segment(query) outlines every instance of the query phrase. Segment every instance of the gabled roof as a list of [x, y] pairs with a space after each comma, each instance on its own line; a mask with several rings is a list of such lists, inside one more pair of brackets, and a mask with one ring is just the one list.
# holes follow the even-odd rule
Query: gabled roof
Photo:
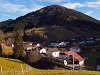
[[67, 52], [68, 51], [64, 52], [65, 54], [73, 56], [76, 60], [81, 61], [83, 61], [85, 59], [80, 56], [80, 55], [73, 51], [69, 51]]

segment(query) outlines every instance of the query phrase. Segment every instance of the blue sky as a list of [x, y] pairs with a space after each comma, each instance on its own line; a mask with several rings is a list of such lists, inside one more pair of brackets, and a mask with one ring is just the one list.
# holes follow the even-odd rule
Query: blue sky
[[20, 16], [22, 16], [30, 12], [35, 11], [43, 7], [48, 6], [54, 4], [61, 5], [68, 8], [73, 9], [74, 9], [90, 16], [96, 19], [100, 20], [100, 14], [99, 16], [100, 12], [100, 0], [0, 0], [0, 21], [3, 21], [9, 19], [15, 19]]

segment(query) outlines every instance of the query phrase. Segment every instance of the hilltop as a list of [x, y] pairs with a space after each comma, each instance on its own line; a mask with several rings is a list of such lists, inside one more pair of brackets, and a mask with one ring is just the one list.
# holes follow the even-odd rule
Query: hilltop
[[[2, 29], [5, 33], [14, 31], [14, 29], [17, 30], [15, 29], [19, 30], [18, 29], [24, 30], [22, 29], [28, 30], [34, 28], [41, 28], [45, 29], [44, 32], [46, 33], [42, 33], [43, 35], [46, 34], [51, 40], [51, 37], [55, 37], [54, 38], [59, 40], [59, 38], [63, 40], [71, 38], [80, 37], [88, 36], [89, 37], [99, 37], [100, 35], [100, 30], [99, 32], [100, 26], [100, 21], [97, 20], [93, 18], [78, 11], [71, 9], [69, 9], [59, 5], [51, 5], [46, 7], [45, 7], [38, 10], [34, 12], [31, 12], [23, 16], [19, 17], [14, 20], [8, 20], [0, 23], [0, 29]], [[65, 38], [61, 37], [62, 36], [63, 36], [64, 34]], [[63, 35], [60, 35], [61, 33]], [[57, 35], [58, 37], [58, 38], [56, 37]], [[59, 32], [60, 34], [58, 34]]]

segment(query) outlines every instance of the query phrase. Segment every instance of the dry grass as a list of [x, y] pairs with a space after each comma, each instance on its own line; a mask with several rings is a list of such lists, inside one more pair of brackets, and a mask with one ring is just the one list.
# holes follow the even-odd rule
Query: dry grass
[[7, 55], [12, 55], [13, 53], [13, 52], [12, 48], [4, 44], [2, 44], [2, 50], [3, 48], [2, 53], [2, 54]]
[[86, 71], [79, 71], [65, 70], [42, 70], [38, 71], [33, 71], [29, 72], [29, 75], [100, 75], [100, 72], [96, 72]]
[[26, 30], [27, 31], [25, 32], [30, 34], [32, 30], [33, 31], [34, 29], [35, 33], [44, 33], [46, 29], [45, 27], [42, 27], [38, 28], [34, 28]]

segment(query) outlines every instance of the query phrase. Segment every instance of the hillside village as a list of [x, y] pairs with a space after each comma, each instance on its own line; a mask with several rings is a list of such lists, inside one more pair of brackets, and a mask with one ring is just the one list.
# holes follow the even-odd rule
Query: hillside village
[[34, 12], [29, 13], [24, 16], [19, 17], [14, 20], [10, 20], [2, 22], [0, 22], [0, 57], [16, 59], [18, 59], [24, 62], [37, 69], [41, 69], [45, 70], [50, 69], [54, 69], [75, 70], [81, 70], [100, 71], [100, 26], [100, 21], [99, 21], [84, 14], [79, 12], [72, 9], [68, 9], [62, 6], [56, 5], [50, 5], [52, 6], [48, 6]]
[[[71, 70], [74, 63], [74, 66], [76, 63], [76, 69], [80, 69], [80, 66], [82, 70], [82, 66], [84, 70], [85, 66], [85, 63], [84, 65], [85, 60], [86, 60], [90, 59], [86, 56], [84, 56], [84, 53], [88, 53], [88, 51], [84, 51], [84, 47], [82, 50], [81, 46], [89, 46], [93, 45], [98, 44], [100, 43], [99, 41], [100, 41], [99, 39], [89, 38], [86, 40], [86, 37], [85, 39], [81, 38], [84, 39], [78, 42], [76, 39], [71, 39], [71, 42], [66, 41], [62, 42], [58, 42], [58, 40], [56, 43], [52, 43], [48, 45], [44, 45], [44, 47], [40, 48], [42, 47], [41, 46], [38, 42], [37, 45], [34, 47], [30, 47], [32, 46], [32, 44], [31, 42], [29, 47], [27, 47], [26, 51], [28, 51], [33, 50], [34, 52], [35, 47], [40, 47], [39, 48], [41, 49], [38, 50], [41, 55], [41, 57], [48, 59], [51, 59], [52, 62], [55, 63], [63, 65], [69, 67]], [[99, 70], [98, 68], [97, 70]]]
[[[36, 42], [23, 42], [24, 52], [25, 50], [24, 58], [27, 58], [27, 54], [32, 53], [32, 52], [39, 53], [39, 55], [41, 58], [46, 60], [47, 61], [49, 60], [50, 62], [55, 64], [60, 65], [65, 68], [68, 69], [72, 70], [70, 69], [80, 70], [78, 69], [92, 70], [91, 68], [87, 68], [86, 64], [86, 60], [87, 62], [90, 58], [87, 56], [84, 55], [89, 53], [89, 51], [87, 50], [85, 50], [87, 47], [100, 44], [100, 39], [96, 38], [88, 37], [79, 37], [81, 38], [77, 38], [66, 41], [62, 41], [52, 42], [48, 44], [44, 44]], [[96, 66], [95, 70], [100, 70], [100, 66], [97, 65], [100, 65], [99, 62], [100, 59], [98, 57], [96, 62], [95, 60]], [[14, 48], [14, 44], [13, 43], [11, 44], [7, 44], [9, 43], [3, 44], [2, 42], [2, 45], [5, 45], [11, 47], [12, 49]], [[30, 57], [34, 59], [36, 57]], [[29, 62], [33, 62], [32, 60], [30, 61], [29, 59]], [[92, 51], [92, 48], [89, 49], [91, 49], [90, 51]], [[97, 52], [99, 51], [97, 48]], [[42, 62], [41, 60], [40, 62]]]

